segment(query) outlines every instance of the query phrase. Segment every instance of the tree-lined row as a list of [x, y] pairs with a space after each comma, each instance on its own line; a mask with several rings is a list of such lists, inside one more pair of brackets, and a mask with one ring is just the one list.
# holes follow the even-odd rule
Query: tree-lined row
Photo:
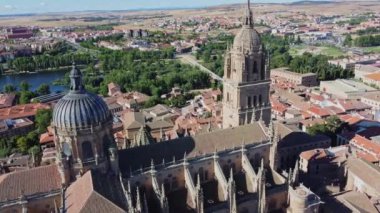
[[10, 84], [6, 85], [4, 85], [3, 90], [6, 93], [15, 93], [16, 95], [16, 103], [19, 104], [25, 104], [30, 103], [31, 99], [38, 96], [50, 94], [50, 88], [48, 84], [44, 83], [43, 83], [38, 87], [36, 91], [30, 91], [30, 85], [26, 82], [24, 81], [20, 83], [19, 88], [18, 90], [16, 86]]
[[27, 71], [32, 72], [40, 70], [57, 69], [61, 67], [70, 66], [73, 61], [79, 64], [87, 64], [94, 60], [93, 59], [90, 54], [82, 53], [69, 53], [65, 54], [59, 54], [54, 56], [45, 54], [43, 55], [38, 55], [30, 57], [20, 57], [15, 59], [8, 62], [8, 67], [18, 72], [23, 71]]

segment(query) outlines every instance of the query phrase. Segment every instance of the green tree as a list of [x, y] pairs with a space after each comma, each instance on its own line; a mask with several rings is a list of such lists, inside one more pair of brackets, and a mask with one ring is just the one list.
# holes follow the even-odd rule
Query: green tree
[[346, 46], [351, 46], [352, 44], [353, 39], [352, 38], [350, 34], [348, 34], [345, 38], [344, 42], [342, 43]]
[[38, 96], [39, 95], [45, 95], [50, 94], [50, 88], [48, 84], [44, 83], [42, 83], [37, 89]]
[[23, 136], [17, 139], [17, 147], [20, 152], [25, 153], [27, 152], [30, 147], [29, 146], [29, 142], [27, 138]]
[[36, 114], [35, 118], [36, 128], [38, 133], [40, 134], [46, 131], [47, 127], [50, 125], [52, 117], [52, 110], [50, 109], [39, 109]]
[[11, 147], [9, 142], [10, 142], [9, 140], [2, 138], [0, 138], [0, 158], [3, 158], [9, 155], [11, 151]]
[[30, 86], [29, 83], [25, 82], [27, 81], [22, 81], [20, 84], [20, 90], [23, 91], [29, 91]]
[[27, 91], [21, 91], [20, 93], [19, 100], [19, 104], [25, 104], [30, 103], [30, 101], [34, 96], [35, 98], [35, 94], [33, 92]]
[[152, 107], [158, 104], [161, 104], [162, 102], [161, 98], [156, 96], [151, 96], [153, 97], [150, 97], [148, 101], [145, 102], [144, 107], [147, 108]]
[[33, 146], [28, 149], [28, 153], [30, 156], [34, 155], [32, 156], [36, 159], [38, 159], [38, 157], [39, 157], [41, 153], [41, 149], [40, 146], [36, 145]]
[[16, 91], [16, 87], [10, 84], [6, 84], [8, 85], [5, 85], [3, 89], [5, 93], [11, 93]]
[[329, 116], [325, 121], [325, 123], [321, 124], [316, 124], [312, 126], [307, 128], [307, 132], [312, 135], [323, 134], [330, 137], [332, 141], [332, 144], [335, 145], [336, 143], [336, 135], [341, 132], [342, 128], [346, 126], [347, 124], [343, 122], [336, 116]]

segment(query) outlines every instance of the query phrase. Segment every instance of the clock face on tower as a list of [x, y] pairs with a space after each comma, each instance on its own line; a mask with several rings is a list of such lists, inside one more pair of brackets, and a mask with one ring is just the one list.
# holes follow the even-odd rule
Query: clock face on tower
[[64, 142], [62, 145], [63, 152], [67, 157], [68, 155], [68, 157], [72, 155], [70, 145], [68, 143]]

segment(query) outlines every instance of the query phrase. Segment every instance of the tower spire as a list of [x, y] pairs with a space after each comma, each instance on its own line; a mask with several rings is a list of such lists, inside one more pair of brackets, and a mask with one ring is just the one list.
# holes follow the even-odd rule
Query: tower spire
[[250, 4], [250, 0], [247, 0], [247, 7], [245, 11], [245, 14], [243, 20], [243, 26], [253, 27], [253, 17]]

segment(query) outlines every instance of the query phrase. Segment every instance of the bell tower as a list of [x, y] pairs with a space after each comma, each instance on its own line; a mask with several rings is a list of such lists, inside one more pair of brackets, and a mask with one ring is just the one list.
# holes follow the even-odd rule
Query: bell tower
[[254, 27], [253, 16], [250, 7], [250, 1], [248, 1], [242, 21], [242, 27], [234, 39], [233, 46], [228, 48], [225, 57], [225, 61], [223, 83], [224, 87], [223, 96], [223, 128], [235, 127], [241, 125], [248, 124], [262, 119], [268, 125], [271, 117], [271, 109], [269, 97], [270, 79], [269, 59], [260, 38], [260, 36]]

